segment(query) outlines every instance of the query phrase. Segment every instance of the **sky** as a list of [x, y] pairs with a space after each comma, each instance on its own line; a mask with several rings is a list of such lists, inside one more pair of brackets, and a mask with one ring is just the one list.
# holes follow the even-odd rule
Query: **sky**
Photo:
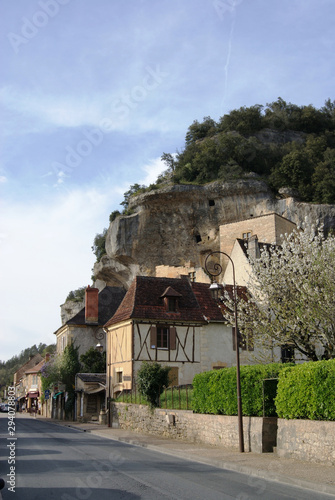
[[125, 192], [135, 183], [150, 185], [165, 168], [160, 159], [162, 154], [182, 151], [188, 126], [209, 116], [216, 120], [233, 109], [258, 104], [265, 105], [280, 98], [298, 105], [313, 105], [320, 109], [328, 98], [334, 99], [335, 5], [333, 0], [14, 0], [1, 0], [0, 5], [0, 274], [0, 360], [4, 361], [35, 344], [56, 342], [54, 332], [61, 326], [60, 307], [70, 291], [90, 284], [95, 257], [91, 249], [95, 235], [109, 225], [109, 213], [119, 209]]

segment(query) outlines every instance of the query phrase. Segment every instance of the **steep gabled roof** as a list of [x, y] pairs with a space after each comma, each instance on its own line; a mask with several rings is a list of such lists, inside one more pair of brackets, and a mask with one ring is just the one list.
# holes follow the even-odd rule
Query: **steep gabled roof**
[[[217, 302], [212, 298], [208, 282], [204, 283], [190, 282], [187, 277], [177, 278], [163, 278], [138, 276], [134, 279], [121, 304], [116, 312], [105, 325], [106, 327], [131, 319], [143, 320], [164, 321], [170, 322], [174, 321], [204, 323], [208, 321], [225, 321], [224, 314], [225, 307], [223, 302]], [[166, 291], [173, 290], [173, 296], [178, 296], [178, 305], [177, 312], [171, 312], [166, 309], [163, 297], [167, 296]], [[246, 294], [246, 287], [237, 287], [238, 295]], [[226, 285], [225, 288], [231, 296], [233, 292], [232, 285]]]
[[32, 368], [26, 370], [25, 372], [26, 374], [37, 373], [41, 370], [42, 366], [46, 363], [45, 359], [42, 359], [39, 363]]
[[[227, 320], [225, 313], [227, 309], [224, 298], [224, 292], [227, 292], [230, 298], [233, 298], [233, 292], [234, 288], [233, 285], [226, 284], [222, 290], [221, 299], [217, 302], [212, 298], [210, 289], [208, 283], [201, 283], [193, 282], [192, 287], [200, 307], [207, 320], [211, 322]], [[243, 286], [237, 286], [237, 297], [246, 299], [247, 295], [247, 288]]]
[[209, 287], [210, 286], [208, 283], [204, 283], [192, 282], [191, 287], [192, 285], [193, 292], [196, 298], [200, 308], [203, 314], [208, 321], [222, 321], [223, 317], [222, 313], [216, 301], [213, 300]]
[[[113, 287], [107, 286], [98, 294], [98, 308], [99, 312], [98, 319], [98, 325], [103, 326], [106, 322], [111, 316], [115, 313], [126, 293], [126, 290], [121, 287]], [[65, 323], [65, 325], [85, 325], [85, 307], [74, 316]]]
[[[205, 322], [204, 318], [189, 281], [186, 277], [181, 278], [162, 278], [142, 276], [137, 276], [132, 283], [120, 306], [113, 317], [109, 320], [105, 326], [109, 326], [116, 323], [133, 318], [145, 320], [170, 321]], [[168, 289], [173, 289], [173, 296], [178, 298], [178, 307], [176, 312], [171, 312], [167, 311], [164, 303], [163, 297]]]
[[14, 374], [14, 380], [16, 384], [23, 376], [29, 368], [33, 367], [39, 363], [43, 360], [43, 357], [38, 353], [20, 367]]

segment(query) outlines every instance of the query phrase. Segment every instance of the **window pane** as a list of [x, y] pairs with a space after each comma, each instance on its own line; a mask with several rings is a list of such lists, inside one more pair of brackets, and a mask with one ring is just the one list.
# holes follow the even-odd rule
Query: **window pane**
[[169, 329], [166, 327], [157, 327], [157, 348], [168, 348], [168, 335]]
[[168, 306], [169, 312], [175, 312], [176, 310], [176, 298], [169, 297], [168, 300]]

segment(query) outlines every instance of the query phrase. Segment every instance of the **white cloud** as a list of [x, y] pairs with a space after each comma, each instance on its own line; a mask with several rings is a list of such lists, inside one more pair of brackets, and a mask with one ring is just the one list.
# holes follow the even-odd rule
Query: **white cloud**
[[145, 185], [147, 186], [155, 182], [156, 182], [158, 176], [162, 173], [167, 169], [167, 166], [162, 162], [160, 158], [155, 158], [157, 159], [150, 160], [146, 165], [142, 167], [142, 170], [146, 173], [146, 177], [141, 180], [140, 179], [140, 183]]
[[0, 176], [0, 183], [6, 183], [7, 182], [7, 178], [4, 176]]
[[[41, 95], [37, 92], [28, 92], [18, 88], [12, 87], [3, 87], [0, 91], [0, 97], [3, 107], [21, 114], [36, 120], [45, 126], [68, 127], [78, 127], [84, 125], [95, 125], [100, 122], [103, 116], [103, 111], [108, 103], [107, 96], [91, 97], [90, 99], [83, 97], [70, 95], [66, 96], [45, 93]], [[31, 126], [35, 128], [35, 124]]]
[[23, 124], [23, 131], [34, 132], [56, 127], [73, 128], [86, 126], [99, 127], [105, 132], [121, 131], [130, 129], [138, 131], [159, 130], [165, 131], [169, 128], [167, 124], [166, 109], [161, 118], [155, 107], [155, 117], [152, 113], [151, 106], [160, 94], [160, 88], [169, 79], [169, 73], [162, 71], [159, 65], [151, 65], [143, 68], [136, 77], [131, 78], [132, 83], [124, 88], [116, 83], [112, 90], [98, 93], [90, 90], [81, 93], [75, 92], [71, 89], [66, 93], [40, 92], [40, 90], [31, 90], [13, 85], [0, 87], [0, 102], [4, 112], [7, 112], [6, 121], [14, 122], [11, 128], [7, 125], [7, 133], [8, 128], [17, 133], [16, 121], [16, 115], [21, 119], [23, 115], [27, 119]]

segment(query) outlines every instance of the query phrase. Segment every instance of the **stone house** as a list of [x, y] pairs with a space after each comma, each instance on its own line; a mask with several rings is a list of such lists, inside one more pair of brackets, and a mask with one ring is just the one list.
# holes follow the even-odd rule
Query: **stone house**
[[[55, 332], [56, 338], [56, 354], [61, 355], [64, 351], [65, 347], [71, 343], [78, 348], [78, 352], [79, 360], [81, 355], [86, 353], [91, 348], [98, 348], [102, 351], [106, 351], [106, 335], [103, 326], [117, 309], [121, 302], [126, 292], [122, 287], [114, 287], [106, 286], [100, 292], [98, 288], [88, 286], [85, 291], [85, 299], [84, 306], [73, 316], [68, 318], [68, 313], [64, 315], [64, 307], [62, 310], [62, 316], [65, 320], [64, 324]], [[64, 418], [65, 412], [65, 403], [67, 395], [63, 386], [59, 385], [57, 391], [52, 392], [52, 414], [54, 418]]]
[[46, 361], [43, 358], [39, 363], [32, 368], [28, 369], [25, 373], [26, 382], [26, 411], [30, 413], [36, 413], [41, 412], [41, 379], [40, 374], [42, 366], [44, 365]]
[[96, 348], [97, 343], [101, 345], [103, 350], [105, 350], [106, 340], [103, 326], [114, 313], [120, 304], [126, 292], [123, 288], [106, 286], [100, 293], [98, 288], [88, 286], [85, 291], [85, 303], [83, 308], [67, 321], [55, 332], [57, 348], [57, 354], [62, 354], [66, 346], [72, 343], [77, 347], [79, 356], [87, 352], [92, 347]]
[[[283, 235], [289, 234], [297, 228], [296, 224], [277, 214], [273, 213], [241, 221], [220, 226], [220, 251], [225, 252], [230, 255], [235, 267], [235, 278], [238, 285], [247, 287], [250, 293], [252, 294], [253, 281], [252, 270], [249, 259], [249, 254], [256, 258], [260, 255], [261, 251], [274, 245], [280, 245], [283, 240]], [[291, 347], [285, 346], [273, 348], [267, 359], [272, 362], [277, 361], [287, 362], [293, 360], [297, 362], [302, 361], [306, 361], [306, 357]], [[224, 271], [222, 279], [223, 283], [233, 283], [233, 270], [231, 262], [223, 256], [220, 263]]]
[[[25, 363], [14, 373], [13, 380], [13, 384], [15, 388], [16, 399], [17, 403], [17, 408], [20, 412], [24, 408], [32, 408], [32, 402], [37, 402], [35, 401], [38, 397], [37, 392], [39, 392], [38, 385], [38, 380], [32, 378], [33, 373], [38, 374], [39, 368], [37, 372], [34, 372], [35, 367], [39, 366], [41, 362], [44, 363], [44, 358], [38, 353], [37, 355], [31, 356], [29, 360]], [[33, 372], [30, 373], [31, 376], [29, 376], [29, 370], [33, 369]]]
[[[275, 245], [280, 245], [283, 239], [283, 235], [289, 234], [296, 228], [296, 224], [281, 216], [275, 213], [268, 214], [232, 223], [225, 224], [220, 226], [220, 251], [228, 254], [234, 263], [236, 283], [242, 286], [246, 286], [250, 287], [251, 269], [248, 256], [251, 253], [256, 256], [260, 254], [260, 250], [266, 246]], [[221, 262], [223, 269], [222, 281], [226, 283], [233, 283], [232, 270], [232, 266], [226, 257], [222, 257]]]
[[[117, 311], [105, 325], [107, 336], [107, 397], [114, 397], [121, 392], [133, 389], [137, 373], [143, 362], [158, 362], [170, 367], [170, 385], [191, 384], [196, 373], [236, 365], [236, 353], [232, 327], [228, 325], [224, 315], [224, 303], [213, 300], [208, 283], [191, 282], [188, 277], [174, 278], [165, 278], [136, 276]], [[242, 364], [254, 363], [253, 356], [253, 345], [244, 344], [240, 357]], [[245, 287], [238, 287], [238, 294], [246, 293]], [[228, 293], [232, 293], [232, 286], [227, 286]]]

